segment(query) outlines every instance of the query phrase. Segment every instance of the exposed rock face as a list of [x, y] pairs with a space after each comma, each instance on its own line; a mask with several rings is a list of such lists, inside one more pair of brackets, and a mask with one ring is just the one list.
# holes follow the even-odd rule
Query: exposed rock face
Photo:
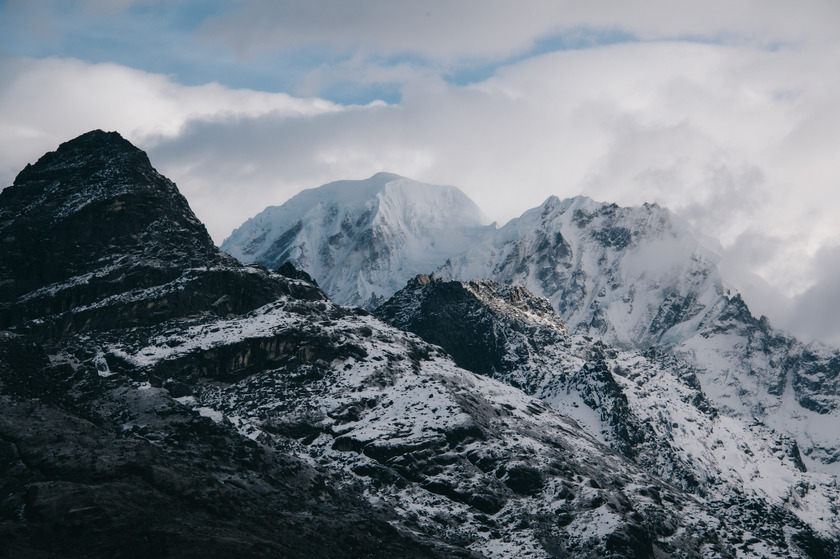
[[[811, 478], [786, 499], [827, 520], [821, 524], [776, 500], [759, 498], [755, 486], [707, 496], [673, 482], [678, 476], [608, 447], [614, 432], [591, 434], [561, 412], [560, 389], [580, 392], [582, 405], [606, 409], [591, 424], [607, 427], [616, 410], [597, 402], [605, 394], [617, 402], [623, 393], [628, 413], [646, 422], [661, 399], [691, 406], [683, 417], [707, 423], [690, 382], [667, 383], [667, 367], [635, 368], [636, 355], [610, 354], [610, 348], [571, 340], [544, 301], [516, 288], [480, 283], [471, 291], [517, 319], [524, 336], [553, 342], [520, 354], [522, 361], [498, 355], [487, 362], [499, 379], [507, 377], [538, 396], [553, 393], [559, 398], [538, 400], [512, 386], [459, 368], [437, 347], [383, 323], [365, 311], [337, 306], [302, 274], [287, 266], [278, 273], [239, 264], [215, 250], [171, 184], [146, 166], [148, 161], [118, 136], [96, 132], [70, 142], [21, 174], [10, 194], [0, 194], [4, 249], [0, 273], [5, 286], [0, 350], [0, 556], [289, 557], [697, 557], [838, 556], [836, 527], [820, 479]], [[551, 384], [545, 349], [571, 343], [566, 386]], [[103, 213], [118, 200], [126, 200], [119, 212], [128, 224], [107, 217], [100, 229], [86, 213], [97, 203]], [[654, 424], [669, 431], [674, 452], [698, 431], [687, 421], [685, 426]], [[519, 338], [506, 325], [501, 331], [490, 321], [486, 332], [504, 332], [494, 351]], [[30, 254], [49, 254], [60, 265], [54, 272], [28, 258]], [[64, 249], [29, 247], [34, 237], [62, 241]], [[737, 428], [711, 433], [737, 445]], [[52, 239], [49, 224], [65, 227], [66, 239]], [[744, 468], [766, 467], [741, 450]], [[36, 219], [28, 207], [54, 212]], [[73, 238], [74, 227], [94, 229]], [[52, 199], [46, 207], [41, 200], [47, 188]], [[584, 347], [599, 355], [581, 358]], [[773, 479], [763, 469], [757, 479]], [[758, 444], [752, 455], [765, 456]]]
[[246, 268], [219, 251], [174, 184], [153, 169], [144, 153], [115, 133], [93, 131], [64, 144], [25, 169], [17, 176], [14, 185], [0, 192], [0, 286], [0, 329], [24, 324], [46, 338], [64, 337], [78, 332], [156, 323], [166, 319], [201, 312], [221, 315], [244, 312], [265, 304], [287, 289], [282, 282], [267, 281], [265, 271]]
[[[422, 275], [410, 281], [407, 288], [400, 291], [375, 311], [376, 316], [401, 329], [416, 333], [428, 342], [442, 346], [451, 354], [458, 365], [472, 371], [489, 376], [516, 371], [543, 346], [560, 342], [568, 338], [567, 329], [548, 301], [534, 296], [520, 287], [499, 284], [491, 281], [448, 282]], [[507, 318], [503, 323], [499, 318], [502, 314]]]

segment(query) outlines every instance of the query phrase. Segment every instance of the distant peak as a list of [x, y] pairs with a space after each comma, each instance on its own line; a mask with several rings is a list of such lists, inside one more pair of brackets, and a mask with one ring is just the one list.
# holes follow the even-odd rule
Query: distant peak
[[100, 129], [95, 129], [79, 136], [66, 142], [62, 143], [59, 149], [63, 146], [75, 144], [97, 142], [121, 142], [129, 144], [131, 143], [126, 140], [116, 131], [106, 132]]
[[553, 208], [560, 204], [560, 199], [555, 195], [550, 195], [541, 205], [541, 207], [548, 208]]
[[382, 171], [375, 174], [367, 180], [374, 181], [383, 181], [388, 182], [396, 180], [404, 179], [405, 177], [394, 173]]
[[591, 208], [603, 206], [604, 202], [598, 202], [585, 195], [578, 195], [573, 197], [562, 199], [555, 195], [551, 195], [541, 204], [540, 208], [552, 210], [559, 208], [565, 211], [571, 208]]

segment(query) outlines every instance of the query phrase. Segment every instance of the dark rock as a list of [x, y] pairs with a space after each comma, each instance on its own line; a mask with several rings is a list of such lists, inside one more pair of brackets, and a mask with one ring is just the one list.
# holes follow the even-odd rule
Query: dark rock
[[115, 133], [95, 131], [65, 143], [20, 173], [12, 186], [0, 192], [0, 236], [4, 243], [0, 258], [0, 328], [23, 327], [42, 339], [64, 338], [79, 332], [156, 324], [172, 318], [209, 312], [220, 316], [245, 313], [295, 289], [324, 297], [315, 285], [303, 290], [263, 271], [247, 269], [219, 251], [174, 184], [154, 170], [145, 154]]

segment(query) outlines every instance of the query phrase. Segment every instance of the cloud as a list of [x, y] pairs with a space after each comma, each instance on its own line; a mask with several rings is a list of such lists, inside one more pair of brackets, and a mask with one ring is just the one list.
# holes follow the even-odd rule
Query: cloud
[[785, 325], [791, 330], [809, 339], [818, 339], [840, 347], [840, 275], [840, 245], [824, 246], [813, 256], [811, 270], [814, 282], [811, 287], [793, 300], [789, 308], [789, 313], [784, 320]]
[[840, 8], [833, 0], [817, 0], [805, 3], [751, 0], [734, 3], [723, 0], [687, 3], [664, 0], [649, 0], [643, 3], [612, 0], [597, 2], [578, 0], [533, 0], [513, 3], [500, 0], [481, 0], [412, 2], [387, 0], [366, 0], [350, 3], [332, 0], [291, 1], [256, 0], [233, 4], [205, 23], [206, 36], [229, 46], [243, 55], [310, 45], [327, 45], [340, 50], [351, 48], [385, 56], [412, 53], [434, 60], [452, 62], [461, 59], [503, 59], [533, 49], [540, 40], [562, 33], [579, 36], [584, 42], [588, 34], [618, 29], [644, 40], [652, 40], [687, 37], [708, 41], [721, 41], [767, 45], [834, 40]]
[[[95, 64], [69, 58], [0, 58], [0, 175], [7, 185], [22, 167], [61, 142], [93, 128], [117, 130], [148, 151], [158, 169], [175, 180], [218, 243], [238, 224], [270, 204], [279, 204], [301, 189], [344, 178], [364, 178], [384, 169], [431, 183], [458, 185], [492, 217], [503, 222], [551, 196], [585, 195], [626, 204], [657, 202], [684, 216], [706, 234], [721, 239], [725, 262], [738, 259], [786, 295], [817, 301], [832, 294], [830, 274], [817, 267], [817, 259], [837, 259], [837, 253], [820, 249], [840, 244], [835, 216], [840, 206], [835, 159], [840, 149], [840, 114], [834, 109], [840, 90], [840, 49], [821, 50], [809, 42], [766, 48], [771, 41], [796, 41], [811, 30], [815, 41], [828, 40], [823, 24], [792, 16], [790, 28], [773, 34], [784, 13], [760, 14], [741, 28], [736, 12], [723, 22], [755, 41], [686, 42], [649, 40], [547, 53], [504, 61], [488, 78], [469, 84], [452, 83], [445, 78], [446, 60], [467, 56], [504, 57], [531, 49], [536, 39], [559, 26], [610, 25], [610, 20], [571, 2], [562, 20], [525, 13], [510, 37], [494, 29], [467, 45], [461, 37], [445, 38], [422, 53], [440, 58], [439, 66], [428, 62], [383, 60], [361, 51], [311, 72], [300, 88], [313, 94], [349, 80], [361, 84], [398, 83], [399, 104], [346, 105], [321, 99], [227, 87], [214, 83], [190, 87], [169, 76], [109, 63]], [[421, 47], [425, 42], [396, 15], [369, 20], [349, 14], [345, 36], [331, 39], [343, 49], [356, 37], [384, 54]], [[694, 23], [660, 13], [648, 29], [636, 15], [609, 15], [641, 37], [709, 32], [715, 27], [702, 13]], [[297, 30], [280, 41], [307, 42], [307, 16], [265, 5], [265, 28], [255, 29], [253, 49], [271, 47], [259, 37], [281, 32], [276, 19], [285, 14]], [[449, 18], [453, 36], [489, 18], [515, 18], [503, 5], [489, 2], [476, 23], [440, 3], [428, 5]], [[213, 28], [225, 42], [247, 19], [250, 2]], [[340, 16], [329, 16], [313, 37], [328, 40]], [[754, 296], [757, 307], [773, 298], [759, 288]], [[397, 1], [391, 10], [414, 10]], [[362, 4], [363, 15], [380, 5]], [[807, 325], [788, 313], [792, 324]]]
[[0, 74], [4, 78], [0, 83], [0, 142], [4, 147], [0, 169], [5, 183], [9, 184], [14, 172], [31, 159], [55, 147], [58, 143], [95, 128], [118, 130], [133, 141], [148, 144], [150, 138], [164, 138], [177, 135], [185, 124], [196, 119], [220, 118], [226, 115], [253, 117], [269, 114], [296, 116], [342, 110], [339, 106], [323, 100], [294, 98], [282, 93], [264, 93], [245, 90], [232, 90], [213, 83], [201, 86], [182, 86], [166, 76], [139, 71], [114, 64], [91, 64], [73, 59], [36, 59], [0, 57]]

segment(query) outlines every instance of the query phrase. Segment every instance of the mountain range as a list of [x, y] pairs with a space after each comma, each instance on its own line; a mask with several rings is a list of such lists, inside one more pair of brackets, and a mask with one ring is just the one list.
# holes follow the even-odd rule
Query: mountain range
[[[757, 419], [795, 438], [810, 469], [840, 474], [840, 440], [834, 426], [840, 424], [840, 352], [819, 342], [804, 343], [773, 327], [765, 317], [754, 317], [735, 288], [724, 283], [717, 266], [718, 256], [700, 242], [687, 223], [655, 203], [627, 209], [582, 197], [564, 200], [554, 197], [501, 227], [476, 225], [476, 212], [471, 204], [459, 223], [456, 210], [446, 216], [449, 228], [470, 231], [471, 244], [451, 243], [438, 230], [410, 228], [389, 217], [395, 213], [393, 206], [383, 204], [391, 186], [440, 189], [382, 173], [368, 180], [341, 182], [343, 197], [355, 200], [348, 207], [378, 208], [375, 219], [356, 221], [351, 209], [339, 220], [333, 193], [336, 183], [299, 194], [320, 203], [298, 212], [295, 198], [281, 208], [269, 208], [239, 228], [221, 247], [242, 260], [272, 266], [282, 263], [259, 250], [247, 251], [255, 236], [284, 255], [285, 260], [311, 273], [331, 298], [343, 305], [388, 298], [394, 293], [393, 284], [376, 279], [379, 269], [400, 269], [402, 283], [409, 278], [409, 270], [461, 281], [484, 279], [522, 287], [547, 298], [572, 333], [591, 336], [617, 349], [656, 350], [672, 355], [694, 368], [706, 396], [729, 415], [746, 420]], [[426, 246], [451, 246], [451, 255], [413, 257], [399, 247], [381, 251], [373, 269], [364, 260], [344, 261], [332, 268], [325, 259], [316, 267], [297, 255], [325, 245], [341, 253], [359, 251], [359, 243], [348, 239], [381, 238], [382, 223], [389, 224], [389, 239], [422, 238]], [[351, 235], [335, 237], [326, 232], [304, 238], [288, 233], [310, 223], [330, 224], [329, 232], [338, 222], [359, 224]], [[420, 210], [420, 194], [408, 204], [418, 214], [435, 213], [435, 206]], [[337, 273], [351, 281], [337, 284]], [[365, 286], [365, 292], [354, 291], [357, 282]]]
[[803, 344], [753, 317], [741, 299], [721, 286], [713, 261], [678, 220], [659, 207], [620, 208], [583, 199], [549, 201], [503, 227], [488, 226], [477, 207], [453, 187], [432, 187], [387, 174], [315, 188], [248, 221], [222, 247], [244, 264], [216, 248], [174, 184], [155, 171], [145, 154], [115, 133], [94, 131], [71, 140], [24, 169], [0, 200], [0, 557], [840, 557], [836, 421], [837, 351]]

